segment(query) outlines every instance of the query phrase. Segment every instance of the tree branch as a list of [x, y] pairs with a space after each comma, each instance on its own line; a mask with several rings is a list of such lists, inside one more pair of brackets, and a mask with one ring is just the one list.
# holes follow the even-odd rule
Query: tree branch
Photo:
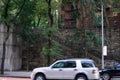
[[16, 5], [20, 6], [19, 3], [18, 3], [14, 0], [13, 1]]
[[6, 20], [8, 16], [8, 14], [9, 4], [11, 0], [8, 0], [4, 9], [4, 13], [3, 16]]
[[40, 15], [38, 15], [38, 20], [37, 25], [38, 27], [41, 19], [39, 18], [41, 18]]
[[48, 4], [50, 0], [46, 0], [46, 1]]
[[22, 10], [25, 4], [25, 1], [27, 0], [23, 0], [23, 4], [21, 6], [19, 12], [18, 10], [18, 14], [17, 12], [15, 16], [11, 21], [13, 21], [18, 17]]

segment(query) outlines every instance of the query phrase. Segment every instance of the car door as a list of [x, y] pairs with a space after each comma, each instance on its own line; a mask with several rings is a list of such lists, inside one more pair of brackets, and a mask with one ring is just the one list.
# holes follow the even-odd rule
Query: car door
[[63, 74], [63, 78], [66, 79], [74, 79], [77, 69], [76, 68], [76, 62], [74, 61], [66, 61], [64, 67], [62, 68]]
[[120, 76], [120, 64], [118, 64], [115, 68], [115, 76]]
[[54, 64], [54, 65], [50, 67], [50, 69], [46, 71], [47, 73], [46, 74], [47, 78], [52, 79], [59, 79], [63, 78], [63, 74], [62, 67], [64, 66], [64, 62], [62, 61], [63, 62], [58, 62]]

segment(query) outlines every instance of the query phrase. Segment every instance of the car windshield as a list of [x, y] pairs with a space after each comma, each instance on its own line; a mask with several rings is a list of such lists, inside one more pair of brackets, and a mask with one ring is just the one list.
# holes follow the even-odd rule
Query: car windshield
[[95, 67], [94, 63], [91, 61], [82, 61], [81, 64], [83, 68], [86, 68]]
[[115, 67], [115, 68], [120, 70], [120, 64], [117, 64]]
[[51, 67], [53, 68], [62, 68], [64, 66], [64, 62], [58, 62]]

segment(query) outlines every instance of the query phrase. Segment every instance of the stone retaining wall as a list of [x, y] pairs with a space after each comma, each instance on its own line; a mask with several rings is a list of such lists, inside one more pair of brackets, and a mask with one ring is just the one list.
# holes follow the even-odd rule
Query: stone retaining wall
[[[21, 63], [20, 52], [21, 52], [19, 48], [20, 48], [18, 44], [17, 37], [12, 33], [12, 29], [11, 29], [9, 38], [8, 39], [6, 46], [6, 53], [5, 58], [5, 62], [4, 67], [5, 65], [5, 70], [17, 70], [21, 68]], [[3, 51], [3, 43], [5, 36], [5, 32], [6, 34], [5, 29], [5, 28], [1, 23], [0, 26], [0, 64], [1, 62]]]

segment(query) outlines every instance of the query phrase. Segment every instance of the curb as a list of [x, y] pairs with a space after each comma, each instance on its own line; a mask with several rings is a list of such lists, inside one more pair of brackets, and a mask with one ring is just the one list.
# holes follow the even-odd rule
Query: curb
[[2, 76], [0, 73], [0, 77], [8, 77], [21, 78], [30, 78], [31, 72], [25, 72], [19, 71], [16, 71], [12, 72], [4, 72], [4, 74]]

